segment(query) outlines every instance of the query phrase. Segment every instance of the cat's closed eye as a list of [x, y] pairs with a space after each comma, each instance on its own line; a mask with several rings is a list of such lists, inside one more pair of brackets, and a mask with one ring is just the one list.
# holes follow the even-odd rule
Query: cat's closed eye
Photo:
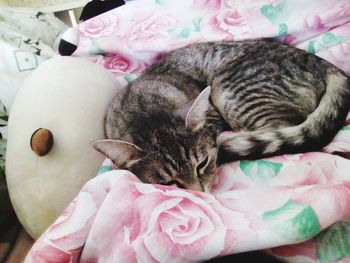
[[204, 172], [209, 163], [210, 159], [209, 156], [206, 156], [196, 167], [196, 172], [198, 177], [199, 177], [204, 174]]
[[163, 185], [170, 185], [168, 186], [172, 185], [175, 185], [180, 188], [185, 189], [185, 186], [179, 182], [175, 180], [170, 180], [172, 181], [169, 181]]

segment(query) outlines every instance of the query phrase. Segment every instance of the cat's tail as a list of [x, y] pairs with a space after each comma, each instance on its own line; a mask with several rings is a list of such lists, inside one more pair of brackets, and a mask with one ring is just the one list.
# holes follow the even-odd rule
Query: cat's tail
[[263, 130], [232, 133], [223, 133], [218, 138], [219, 150], [218, 163], [224, 163], [236, 160], [247, 159], [256, 159], [280, 154], [291, 153], [296, 153], [320, 150], [330, 142], [344, 123], [350, 106], [350, 83], [348, 78], [343, 74], [336, 72], [328, 73], [326, 90], [317, 108], [309, 115], [305, 121], [298, 125], [289, 127], [278, 128], [274, 130]]

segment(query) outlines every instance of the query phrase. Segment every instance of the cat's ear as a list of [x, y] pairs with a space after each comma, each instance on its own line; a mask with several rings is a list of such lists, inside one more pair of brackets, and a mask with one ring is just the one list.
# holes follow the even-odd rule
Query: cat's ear
[[205, 121], [206, 113], [209, 111], [210, 107], [211, 107], [209, 97], [210, 99], [211, 87], [209, 86], [203, 90], [196, 99], [186, 116], [186, 126], [195, 131], [202, 127], [205, 123]]
[[128, 168], [129, 165], [137, 162], [142, 159], [143, 155], [143, 151], [139, 147], [134, 144], [125, 141], [108, 139], [104, 139], [102, 140], [98, 140], [92, 143], [92, 145], [96, 150], [100, 152], [113, 161], [118, 168]]

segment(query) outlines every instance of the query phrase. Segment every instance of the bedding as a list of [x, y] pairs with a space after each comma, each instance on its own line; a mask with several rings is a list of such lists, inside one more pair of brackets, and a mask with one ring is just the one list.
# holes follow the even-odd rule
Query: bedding
[[5, 175], [5, 155], [7, 132], [7, 120], [17, 91], [24, 79], [41, 63], [52, 56], [56, 55], [55, 48], [58, 44], [59, 37], [68, 27], [62, 22], [51, 14], [42, 13], [34, 9], [15, 9], [2, 7], [0, 10], [0, 106], [0, 176]]
[[[218, 170], [218, 179], [211, 194], [184, 190], [169, 186], [142, 184], [137, 177], [128, 171], [116, 169], [108, 159], [103, 163], [97, 176], [86, 184], [53, 225], [49, 227], [36, 242], [26, 258], [27, 262], [196, 262], [247, 251], [261, 250], [287, 262], [350, 262], [350, 113], [345, 124], [331, 143], [321, 152], [278, 156], [254, 161], [241, 161], [223, 165]], [[117, 77], [130, 81], [138, 76], [141, 71], [171, 50], [191, 43], [218, 40], [231, 41], [252, 38], [273, 37], [288, 44], [293, 45], [324, 58], [350, 74], [350, 2], [346, 0], [259, 0], [176, 0], [138, 0], [79, 24], [80, 43], [74, 55], [87, 58], [103, 66]]]
[[67, 26], [51, 14], [42, 13], [34, 9], [17, 9], [1, 7], [0, 10], [0, 262], [19, 262], [23, 261], [26, 254], [30, 247], [32, 241], [22, 228], [11, 205], [5, 180], [5, 163], [7, 132], [7, 123], [14, 99], [19, 88], [24, 79], [42, 62], [55, 54], [55, 41], [59, 39], [60, 33], [66, 30]]

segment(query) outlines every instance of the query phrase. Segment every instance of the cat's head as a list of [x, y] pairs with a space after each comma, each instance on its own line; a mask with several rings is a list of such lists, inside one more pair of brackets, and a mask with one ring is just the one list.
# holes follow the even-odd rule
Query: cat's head
[[186, 117], [186, 128], [173, 130], [164, 128], [156, 131], [149, 140], [149, 144], [144, 149], [139, 145], [124, 141], [107, 139], [94, 142], [94, 148], [112, 160], [119, 169], [126, 169], [137, 175], [142, 182], [169, 185], [176, 185], [181, 188], [209, 192], [216, 178], [216, 170], [217, 154], [216, 137], [209, 129], [205, 128], [205, 114], [208, 109], [208, 104], [210, 92], [210, 87], [201, 93], [192, 106]]

